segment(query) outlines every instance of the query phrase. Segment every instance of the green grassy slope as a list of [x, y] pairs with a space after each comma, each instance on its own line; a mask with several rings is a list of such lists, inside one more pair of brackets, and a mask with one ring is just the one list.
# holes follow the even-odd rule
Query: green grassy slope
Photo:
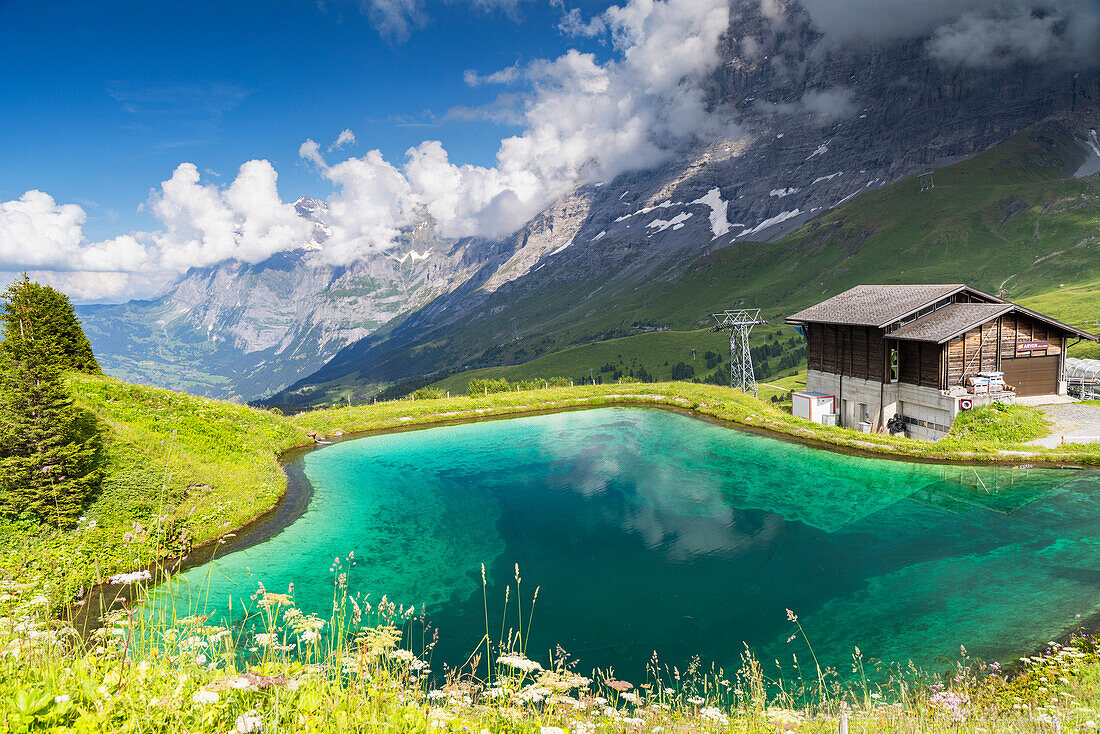
[[[674, 283], [648, 283], [631, 296], [624, 294], [600, 310], [606, 313], [618, 311], [622, 320], [644, 310], [650, 320], [680, 329], [689, 328], [718, 303], [759, 307], [775, 319], [861, 283], [961, 282], [995, 293], [1004, 283], [1010, 299], [1030, 302], [1065, 285], [1095, 283], [1100, 277], [1100, 176], [1074, 180], [1070, 175], [1084, 155], [1068, 128], [1056, 123], [1035, 128], [973, 158], [935, 172], [935, 189], [921, 193], [915, 177], [865, 194], [838, 209], [821, 214], [776, 244], [745, 242], [714, 252], [698, 261]], [[1077, 292], [1083, 299], [1049, 301], [1053, 314], [1082, 322], [1090, 311], [1095, 319], [1100, 301], [1096, 289]]]
[[[561, 350], [657, 328], [692, 332], [705, 324], [709, 313], [722, 308], [759, 307], [775, 325], [794, 311], [861, 283], [909, 283], [960, 282], [995, 293], [1004, 285], [1010, 298], [1086, 328], [1100, 319], [1100, 176], [1077, 179], [1072, 176], [1086, 152], [1067, 123], [1053, 122], [1041, 124], [970, 159], [935, 171], [935, 189], [921, 192], [916, 176], [862, 195], [836, 209], [825, 211], [777, 243], [741, 242], [716, 251], [663, 280], [598, 282], [583, 280], [517, 296], [495, 313], [482, 313], [464, 323], [427, 335], [395, 352], [390, 362], [404, 364], [404, 374], [420, 374], [472, 364], [497, 364], [545, 358], [544, 366], [567, 376], [612, 352], [655, 373], [669, 357], [650, 356], [651, 342], [642, 337], [622, 341], [614, 348], [566, 353]], [[347, 364], [319, 374], [314, 404], [322, 404], [348, 391], [367, 396], [378, 382], [349, 359]], [[492, 368], [487, 375], [548, 376], [530, 369]], [[519, 340], [512, 339], [512, 318], [518, 325]], [[1078, 348], [1074, 352], [1086, 356], [1100, 351]], [[543, 355], [561, 353], [555, 360]]]
[[[701, 379], [716, 375], [726, 385], [729, 374], [729, 340], [722, 334], [701, 329], [690, 331], [661, 331], [595, 342], [552, 353], [518, 365], [456, 372], [432, 385], [454, 393], [464, 393], [470, 379], [488, 377], [503, 377], [511, 381], [546, 379], [558, 376], [573, 380], [578, 384], [594, 379], [604, 383], [613, 382], [617, 374], [634, 377], [643, 369], [655, 381], [673, 380], [673, 368], [681, 363], [691, 368], [693, 378]], [[758, 346], [766, 341], [788, 351], [793, 348], [786, 342], [797, 335], [791, 327], [774, 328], [770, 325], [762, 328], [754, 341]], [[781, 366], [782, 354], [756, 364], [757, 375], [760, 379], [791, 375], [798, 372], [797, 364], [787, 367]], [[708, 353], [719, 356], [719, 361], [707, 358]]]
[[185, 553], [190, 546], [210, 541], [274, 506], [285, 490], [286, 480], [276, 456], [290, 446], [309, 442], [304, 433], [279, 416], [238, 405], [123, 382], [103, 376], [71, 375], [68, 382], [78, 405], [94, 413], [107, 428], [107, 477], [76, 532], [58, 532], [19, 522], [0, 522], [0, 575], [40, 586], [55, 605], [75, 597], [80, 586], [85, 588], [113, 574], [141, 569], [164, 557]]

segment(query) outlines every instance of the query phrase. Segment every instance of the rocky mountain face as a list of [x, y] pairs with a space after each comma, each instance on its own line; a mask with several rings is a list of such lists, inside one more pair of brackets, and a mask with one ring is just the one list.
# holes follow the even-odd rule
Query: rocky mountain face
[[367, 335], [404, 312], [413, 310], [468, 279], [495, 249], [494, 244], [474, 241], [446, 242], [435, 237], [429, 221], [409, 232], [397, 249], [345, 267], [326, 264], [317, 256], [328, 233], [325, 202], [307, 197], [296, 202], [297, 213], [315, 223], [313, 239], [295, 251], [280, 254], [258, 264], [232, 262], [191, 270], [166, 293], [155, 300], [78, 307], [78, 313], [106, 371], [126, 379], [157, 384], [209, 396], [247, 400], [268, 394], [319, 368], [343, 347]]
[[[792, 5], [785, 23], [777, 26], [752, 11], [741, 14], [723, 41], [723, 63], [710, 80], [709, 101], [716, 117], [727, 119], [726, 131], [656, 170], [626, 173], [609, 182], [582, 187], [544, 212], [507, 243], [512, 256], [476, 289], [462, 287], [346, 349], [296, 388], [341, 383], [352, 373], [373, 383], [385, 383], [435, 371], [528, 359], [569, 345], [671, 325], [636, 321], [608, 331], [606, 310], [614, 308], [614, 294], [631, 294], [642, 282], [676, 279], [691, 262], [710, 251], [739, 242], [758, 242], [763, 249], [821, 212], [920, 171], [964, 159], [1043, 119], [1065, 118], [1079, 130], [1083, 150], [1100, 108], [1100, 75], [1064, 74], [1022, 63], [1006, 68], [949, 68], [928, 57], [923, 38], [883, 47], [824, 47], [808, 15]], [[730, 304], [737, 304], [737, 285], [730, 283]]]
[[[231, 263], [188, 273], [170, 292], [153, 301], [80, 309], [94, 347], [106, 368], [115, 374], [218, 396], [250, 399], [299, 381], [275, 400], [290, 403], [323, 385], [349, 385], [365, 392], [378, 385], [440, 370], [521, 360], [573, 344], [669, 325], [641, 321], [609, 327], [603, 309], [613, 308], [614, 293], [631, 293], [641, 283], [674, 279], [705, 253], [741, 241], [765, 247], [822, 211], [921, 170], [968, 157], [1041, 120], [1062, 116], [1093, 127], [1100, 101], [1100, 76], [1065, 74], [1021, 63], [1007, 68], [950, 68], [928, 56], [923, 38], [884, 46], [825, 45], [807, 13], [788, 2], [783, 23], [768, 20], [755, 2], [740, 8], [721, 44], [722, 63], [707, 82], [713, 133], [655, 170], [627, 172], [610, 181], [582, 186], [554, 203], [515, 234], [498, 240], [442, 241], [426, 219], [391, 252], [344, 268], [323, 265], [315, 254], [327, 234], [323, 201], [299, 200], [298, 213], [316, 223], [312, 243], [258, 265]], [[730, 305], [736, 303], [736, 283], [730, 283]]]

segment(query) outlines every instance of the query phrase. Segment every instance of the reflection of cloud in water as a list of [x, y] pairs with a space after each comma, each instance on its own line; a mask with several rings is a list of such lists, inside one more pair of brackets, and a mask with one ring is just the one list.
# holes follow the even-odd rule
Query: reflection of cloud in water
[[[626, 531], [639, 533], [649, 548], [663, 547], [670, 559], [681, 561], [702, 555], [729, 557], [746, 552], [752, 547], [769, 544], [778, 533], [784, 522], [779, 516], [772, 514], [763, 515], [754, 528], [743, 513], [737, 513], [731, 508], [725, 508], [725, 517], [686, 517], [681, 515], [660, 513], [652, 504], [640, 504], [627, 507], [620, 524]], [[750, 526], [744, 529], [738, 527], [743, 523]]]
[[635, 421], [625, 420], [604, 425], [605, 430], [594, 431], [584, 415], [565, 414], [555, 434], [542, 436], [539, 449], [546, 461], [569, 465], [568, 471], [546, 479], [553, 488], [576, 492], [589, 499], [612, 490], [622, 494], [623, 504], [602, 507], [600, 520], [640, 536], [648, 548], [663, 548], [671, 559], [683, 560], [700, 555], [731, 556], [752, 545], [769, 542], [783, 521], [777, 516], [763, 516], [755, 525], [746, 513], [740, 513], [726, 499], [712, 473], [696, 471], [679, 450], [670, 454], [653, 452], [654, 438]]

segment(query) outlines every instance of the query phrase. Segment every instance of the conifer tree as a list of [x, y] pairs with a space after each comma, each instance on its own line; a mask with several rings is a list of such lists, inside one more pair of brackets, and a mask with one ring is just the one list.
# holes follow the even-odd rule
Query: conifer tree
[[67, 296], [54, 288], [34, 282], [24, 273], [21, 279], [11, 284], [4, 293], [4, 307], [0, 314], [0, 320], [4, 325], [12, 349], [18, 350], [23, 336], [18, 329], [18, 312], [25, 304], [33, 304], [36, 315], [36, 335], [54, 351], [57, 363], [60, 369], [100, 374], [101, 370], [90, 344], [77, 319], [72, 305]]
[[72, 366], [61, 362], [62, 349], [41, 335], [54, 333], [57, 300], [49, 297], [35, 298], [44, 291], [28, 287], [25, 280], [6, 291], [4, 307], [5, 339], [0, 345], [0, 514], [11, 517], [32, 517], [59, 527], [71, 524], [79, 515], [86, 500], [102, 481], [103, 441], [94, 417], [74, 405], [62, 378], [62, 369]]

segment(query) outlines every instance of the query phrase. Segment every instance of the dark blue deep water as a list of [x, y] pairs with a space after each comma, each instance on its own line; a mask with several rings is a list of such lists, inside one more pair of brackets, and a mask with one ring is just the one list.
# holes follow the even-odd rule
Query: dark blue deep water
[[520, 564], [526, 607], [536, 584], [540, 587], [528, 655], [542, 660], [559, 643], [585, 670], [613, 665], [620, 675], [639, 676], [654, 650], [665, 663], [683, 666], [694, 654], [723, 666], [736, 666], [745, 642], [765, 660], [808, 657], [804, 642], [786, 642], [793, 630], [784, 610], [796, 611], [822, 664], [845, 670], [857, 644], [865, 656], [941, 669], [965, 644], [971, 655], [1008, 661], [1033, 650], [1100, 610], [1100, 474], [1092, 471], [938, 466], [848, 456], [722, 427], [674, 413], [634, 408], [590, 410], [376, 436], [335, 444], [301, 459], [315, 494], [304, 516], [267, 541], [185, 573], [173, 593], [180, 616], [194, 603], [223, 618], [231, 596], [238, 611], [261, 580], [269, 590], [283, 591], [293, 582], [298, 607], [327, 617], [332, 604], [332, 559], [354, 553], [350, 590], [425, 607], [441, 637], [433, 662], [462, 663], [484, 633], [480, 566], [486, 564], [491, 622], [498, 629], [505, 586]]

